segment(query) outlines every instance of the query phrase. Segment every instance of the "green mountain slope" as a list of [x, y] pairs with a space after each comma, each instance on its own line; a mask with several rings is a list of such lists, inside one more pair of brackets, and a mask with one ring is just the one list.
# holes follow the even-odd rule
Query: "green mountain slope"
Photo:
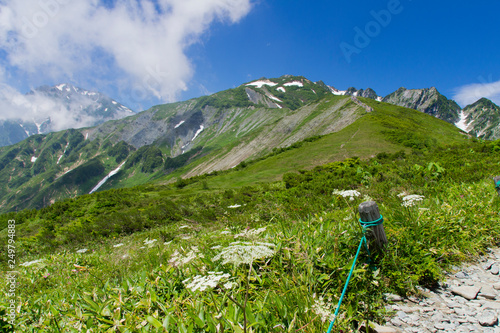
[[[40, 208], [59, 200], [99, 190], [132, 186], [152, 182], [170, 182], [179, 177], [186, 178], [242, 166], [247, 162], [280, 152], [281, 162], [261, 161], [261, 175], [256, 171], [252, 173], [252, 178], [276, 179], [291, 168], [307, 168], [352, 156], [368, 157], [380, 152], [414, 148], [423, 149], [439, 142], [445, 144], [466, 140], [455, 127], [425, 114], [369, 99], [332, 95], [328, 87], [321, 82], [314, 83], [302, 77], [285, 76], [277, 79], [263, 79], [209, 96], [178, 103], [157, 106], [133, 116], [86, 129], [66, 131], [33, 137], [13, 146], [0, 148], [0, 176], [1, 184], [0, 211]], [[332, 133], [338, 134], [303, 143], [308, 149], [291, 152], [286, 149], [308, 138], [327, 135]]]
[[488, 99], [482, 98], [476, 102], [465, 107], [461, 115], [463, 128], [466, 131], [470, 134], [488, 140], [492, 140], [500, 138], [500, 107], [498, 106]]

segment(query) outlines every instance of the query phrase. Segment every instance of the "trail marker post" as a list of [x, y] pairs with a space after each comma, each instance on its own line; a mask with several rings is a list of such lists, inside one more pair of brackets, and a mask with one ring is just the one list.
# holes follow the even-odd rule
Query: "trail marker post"
[[[369, 224], [371, 222], [377, 222], [382, 218], [378, 207], [377, 203], [373, 201], [368, 201], [360, 204], [358, 208], [360, 215], [360, 219], [361, 223]], [[367, 235], [370, 238], [374, 239], [376, 244], [379, 249], [384, 250], [388, 242], [383, 224], [379, 222], [379, 224], [372, 226], [368, 226], [367, 231], [368, 229]]]

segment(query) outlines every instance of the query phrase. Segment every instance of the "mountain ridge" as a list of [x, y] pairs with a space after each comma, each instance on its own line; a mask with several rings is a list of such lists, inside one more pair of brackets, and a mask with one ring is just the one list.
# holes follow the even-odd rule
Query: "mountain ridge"
[[[333, 135], [333, 139], [319, 142], [331, 142], [335, 148], [331, 150], [318, 147], [318, 156], [303, 155], [301, 163], [289, 162], [288, 165], [313, 165], [330, 162], [353, 155], [365, 157], [387, 150], [432, 147], [429, 138], [435, 137], [437, 141], [463, 140], [458, 129], [423, 113], [366, 98], [347, 95], [334, 95], [323, 82], [313, 82], [303, 77], [287, 76], [274, 79], [261, 79], [243, 84], [238, 87], [188, 101], [159, 105], [126, 118], [106, 122], [92, 127], [33, 136], [14, 146], [0, 148], [0, 211], [30, 208], [40, 208], [59, 200], [91, 192], [104, 180], [98, 190], [132, 186], [153, 181], [169, 182], [178, 179], [237, 168], [247, 161], [260, 159], [278, 152], [301, 146], [311, 138]], [[449, 133], [449, 139], [425, 131], [428, 126], [439, 128], [438, 132]], [[353, 124], [365, 124], [371, 131], [360, 130]], [[408, 133], [416, 128], [424, 134]], [[336, 136], [344, 138], [339, 143]], [[274, 165], [268, 169], [279, 170]], [[406, 128], [400, 135], [400, 128]]]
[[14, 144], [36, 134], [46, 134], [50, 132], [72, 128], [80, 128], [94, 126], [109, 120], [119, 119], [131, 115], [133, 111], [102, 93], [83, 89], [66, 83], [53, 86], [42, 86], [32, 90], [20, 97], [20, 101], [14, 101], [10, 103], [12, 109], [19, 109], [23, 114], [23, 119], [16, 117], [0, 121], [0, 146], [6, 146]]

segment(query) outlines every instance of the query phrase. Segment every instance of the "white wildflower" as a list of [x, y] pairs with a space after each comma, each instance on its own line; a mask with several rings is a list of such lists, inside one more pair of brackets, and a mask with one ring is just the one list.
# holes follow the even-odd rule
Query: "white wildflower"
[[144, 245], [148, 245], [150, 248], [156, 241], [157, 243], [157, 239], [154, 239], [150, 240], [147, 238], [143, 241], [144, 243]]
[[423, 201], [424, 197], [425, 196], [419, 195], [408, 195], [402, 198], [403, 201], [402, 206], [405, 207], [411, 207], [417, 204], [418, 202]]
[[227, 230], [225, 230], [221, 232], [221, 235], [224, 235], [231, 234], [231, 232]]
[[401, 198], [402, 197], [406, 196], [409, 194], [407, 192], [403, 192], [397, 195], [397, 196]]
[[241, 233], [234, 236], [234, 238], [243, 237], [245, 237], [250, 238], [258, 235], [265, 231], [266, 231], [266, 227], [262, 228], [256, 229], [246, 229], [242, 232]]
[[172, 241], [168, 241], [170, 242], [164, 242], [164, 245], [168, 245], [172, 243]]
[[179, 229], [191, 228], [189, 227], [191, 226], [186, 225], [182, 225], [184, 226], [180, 226]]
[[335, 190], [331, 193], [334, 195], [339, 195], [345, 198], [349, 198], [350, 201], [353, 201], [355, 197], [359, 197], [361, 194], [361, 193], [355, 190], [346, 190], [342, 191], [338, 190]]
[[121, 257], [124, 259], [125, 259], [129, 257], [129, 256], [130, 255], [126, 254]]
[[234, 204], [236, 205], [228, 206], [228, 208], [233, 209], [241, 207], [242, 206], [238, 204]]
[[77, 250], [76, 253], [85, 253], [89, 250], [87, 249], [79, 249], [81, 250]]
[[120, 247], [124, 245], [125, 244], [121, 243], [119, 244], [113, 245], [114, 248], [116, 248]]
[[181, 239], [186, 240], [188, 240], [192, 238], [192, 236], [184, 236], [182, 237], [181, 238]]
[[208, 289], [212, 289], [217, 287], [221, 280], [231, 278], [230, 274], [225, 274], [222, 272], [209, 272], [209, 275], [205, 276], [198, 275], [193, 278], [190, 283], [191, 277], [183, 281], [187, 288], [194, 292], [198, 290], [203, 291]]
[[21, 264], [19, 265], [25, 267], [26, 267], [36, 264], [43, 262], [46, 259], [40, 259], [36, 260], [28, 262]]
[[223, 247], [220, 245], [215, 246], [212, 247], [210, 248], [215, 250], [216, 249], [220, 249]]
[[224, 289], [228, 290], [231, 289], [233, 289], [236, 285], [237, 287], [237, 283], [235, 282], [227, 282], [223, 285]]
[[334, 318], [334, 313], [332, 313], [332, 306], [333, 306], [331, 302], [325, 302], [323, 298], [324, 297], [319, 297], [319, 299], [315, 299], [313, 304], [311, 310], [318, 315], [323, 323], [328, 321], [332, 321]]
[[237, 266], [241, 264], [251, 264], [254, 260], [259, 259], [265, 258], [273, 256], [275, 252], [272, 248], [276, 245], [267, 243], [260, 243], [236, 242], [231, 244], [227, 247], [223, 249], [221, 253], [220, 253], [211, 260], [216, 261], [223, 259], [222, 264], [230, 263]]
[[181, 254], [177, 250], [173, 253], [171, 258], [169, 261], [170, 265], [171, 264], [175, 267], [179, 267], [184, 265], [188, 263], [197, 258], [204, 258], [203, 254], [199, 253], [199, 251], [197, 247], [193, 247], [190, 252], [185, 255]]

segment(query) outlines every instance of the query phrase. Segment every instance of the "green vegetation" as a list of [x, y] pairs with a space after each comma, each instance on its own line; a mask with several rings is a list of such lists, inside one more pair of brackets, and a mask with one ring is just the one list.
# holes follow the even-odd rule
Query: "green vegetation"
[[[491, 177], [498, 174], [497, 152], [500, 148], [500, 141], [490, 142], [474, 141], [452, 145], [417, 146], [405, 151], [381, 153], [369, 159], [351, 158], [285, 174], [282, 181], [232, 188], [216, 186], [231, 173], [245, 175], [252, 168], [327, 141], [328, 135], [232, 171], [201, 176], [186, 180], [183, 186], [150, 184], [133, 188], [107, 191], [59, 202], [38, 211], [28, 210], [0, 216], [0, 229], [6, 228], [8, 220], [16, 220], [16, 264], [42, 259], [27, 266], [19, 266], [16, 301], [19, 306], [17, 331], [77, 331], [81, 330], [133, 332], [216, 332], [222, 329], [229, 332], [287, 332], [301, 329], [305, 332], [325, 331], [331, 317], [320, 316], [320, 308], [331, 314], [340, 294], [362, 232], [355, 213], [358, 203], [372, 198], [379, 204], [389, 242], [387, 254], [374, 251], [373, 266], [361, 264], [368, 259], [363, 253], [342, 306], [337, 330], [354, 329], [365, 320], [381, 322], [386, 314], [382, 293], [393, 292], [403, 295], [418, 293], [417, 285], [432, 287], [442, 278], [442, 271], [462, 260], [473, 259], [500, 241], [499, 209], [500, 205]], [[424, 199], [413, 206], [402, 206], [401, 193], [423, 195]], [[1, 266], [7, 265], [6, 233], [2, 233]], [[336, 190], [357, 190], [361, 195], [345, 196]], [[228, 256], [238, 250], [241, 256]], [[7, 304], [2, 298], [0, 306], [5, 308]]]
[[254, 105], [248, 98], [244, 87], [238, 87], [238, 88], [225, 91], [209, 96], [205, 96], [198, 99], [195, 109], [202, 109], [208, 106], [213, 107], [219, 109], [226, 109], [231, 108], [238, 107], [242, 108], [247, 107]]
[[121, 141], [111, 148], [108, 153], [110, 157], [111, 156], [116, 158], [115, 161], [116, 163], [120, 163], [124, 160], [129, 156], [130, 152], [135, 151], [135, 148], [132, 146], [123, 141]]
[[202, 151], [202, 147], [197, 147], [181, 155], [177, 156], [173, 158], [167, 157], [164, 164], [164, 169], [168, 172], [170, 172], [176, 169], [180, 168], [184, 166], [195, 156]]
[[[0, 149], [0, 213], [30, 208], [40, 208], [57, 201], [88, 193], [107, 174], [126, 161], [120, 172], [111, 178], [100, 190], [134, 186], [153, 181], [163, 183], [175, 182], [179, 178], [196, 175], [207, 171], [232, 168], [240, 162], [239, 173], [228, 173], [218, 179], [216, 187], [231, 187], [278, 180], [284, 173], [294, 170], [305, 169], [355, 156], [365, 159], [381, 152], [393, 153], [402, 149], [429, 148], [437, 142], [460, 143], [468, 140], [455, 128], [420, 112], [360, 98], [376, 111], [369, 113], [343, 96], [331, 96], [323, 82], [313, 83], [302, 77], [285, 77], [274, 79], [278, 86], [255, 88], [258, 93], [278, 95], [282, 93], [279, 87], [286, 88], [286, 96], [283, 109], [270, 109], [260, 105], [250, 105], [245, 89], [255, 89], [246, 85], [202, 98], [174, 104], [156, 106], [143, 113], [114, 122], [109, 122], [91, 130], [92, 134], [87, 141], [85, 130], [71, 130], [32, 137], [14, 146]], [[70, 174], [91, 160], [98, 160], [104, 168], [101, 174], [94, 172], [76, 185], [74, 181], [60, 180], [66, 173]], [[186, 131], [172, 130], [174, 117], [176, 123], [185, 119], [187, 127], [189, 123], [204, 124], [204, 129], [182, 154], [182, 147], [199, 128], [190, 128]], [[143, 146], [146, 142], [139, 139], [148, 128], [143, 127], [146, 121], [152, 123], [153, 144]], [[319, 134], [323, 136], [317, 141], [296, 143]], [[291, 111], [287, 106], [287, 102], [300, 103], [300, 108]], [[291, 81], [303, 83], [303, 87], [283, 85]], [[242, 163], [241, 155], [248, 158]]]

